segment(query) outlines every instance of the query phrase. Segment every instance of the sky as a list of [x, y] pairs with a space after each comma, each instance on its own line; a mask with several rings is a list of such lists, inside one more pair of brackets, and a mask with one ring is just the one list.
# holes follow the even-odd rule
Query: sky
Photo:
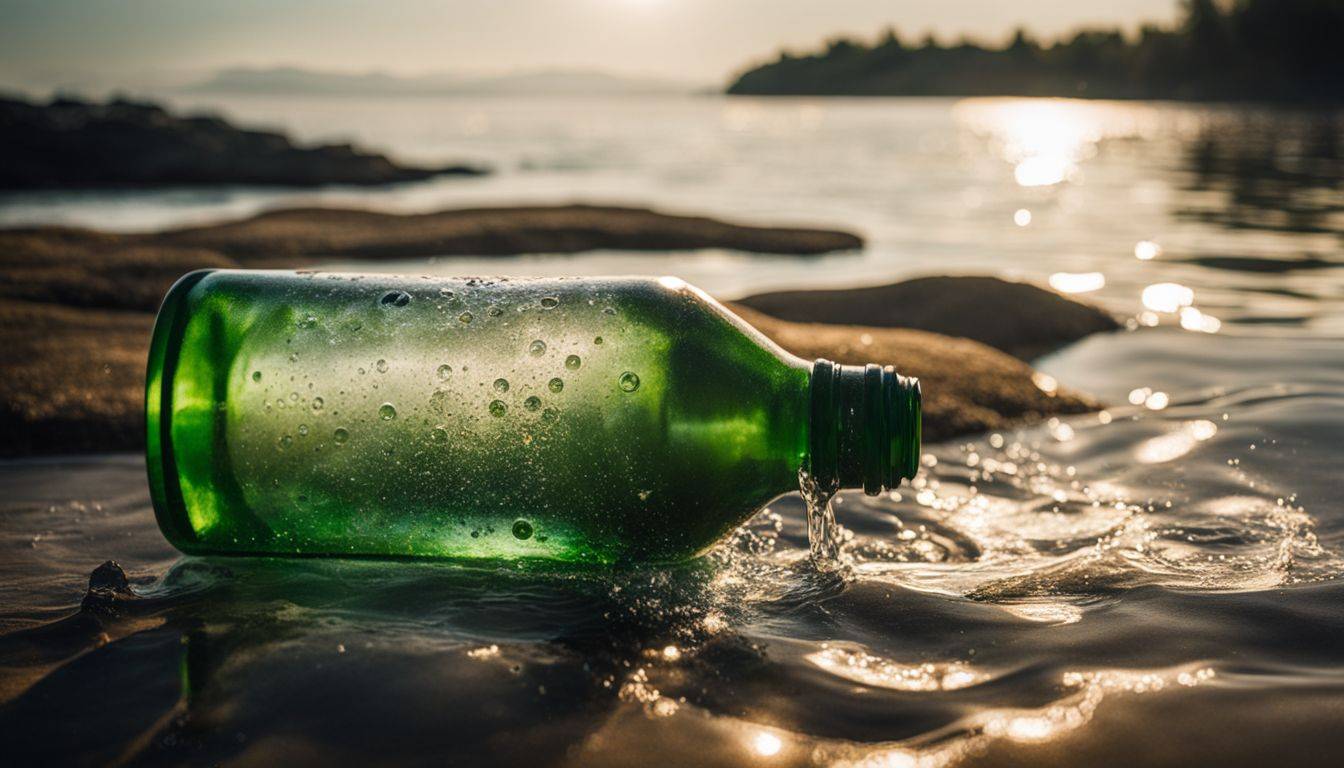
[[1176, 14], [1176, 0], [439, 0], [389, 0], [365, 2], [339, 0], [0, 0], [0, 86], [36, 92], [56, 87], [129, 88], [185, 84], [227, 66], [296, 66], [318, 70], [486, 74], [553, 69], [590, 69], [718, 85], [749, 64], [770, 58], [782, 47], [804, 51], [841, 32], [869, 39], [890, 24], [912, 39], [931, 31], [947, 39], [966, 34], [988, 41], [1002, 41], [1019, 24], [1047, 38], [1078, 26], [1104, 24], [1133, 28], [1143, 20], [1170, 21]]

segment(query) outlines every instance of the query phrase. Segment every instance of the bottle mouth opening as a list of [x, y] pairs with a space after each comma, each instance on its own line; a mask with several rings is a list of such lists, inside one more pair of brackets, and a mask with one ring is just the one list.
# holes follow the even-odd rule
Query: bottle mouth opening
[[897, 487], [902, 480], [912, 479], [918, 470], [921, 444], [921, 418], [922, 392], [917, 379], [900, 375], [890, 366], [848, 366], [821, 359], [814, 363], [810, 386], [811, 408], [809, 472], [820, 489], [832, 491], [842, 487], [862, 487], [869, 496]]

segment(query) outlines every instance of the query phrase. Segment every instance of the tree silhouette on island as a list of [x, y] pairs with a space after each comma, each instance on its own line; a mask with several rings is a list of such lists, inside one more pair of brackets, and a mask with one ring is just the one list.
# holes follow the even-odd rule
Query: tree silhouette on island
[[774, 61], [743, 71], [727, 89], [729, 94], [870, 96], [889, 95], [999, 95], [1333, 103], [1344, 102], [1344, 0], [1182, 0], [1181, 19], [1172, 29], [1146, 24], [1132, 37], [1117, 29], [1084, 29], [1045, 45], [1020, 28], [1005, 47], [991, 48], [966, 39], [946, 47], [928, 35], [916, 47], [907, 44], [890, 28], [871, 46], [847, 37], [833, 38], [821, 52], [799, 56], [783, 50]]

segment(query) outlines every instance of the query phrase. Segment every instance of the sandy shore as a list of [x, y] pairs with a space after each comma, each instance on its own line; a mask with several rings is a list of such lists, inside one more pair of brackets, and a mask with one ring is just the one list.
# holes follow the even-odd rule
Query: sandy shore
[[[139, 449], [142, 443], [143, 375], [153, 314], [166, 288], [182, 273], [202, 267], [301, 267], [329, 258], [369, 259], [474, 253], [570, 252], [590, 248], [657, 249], [729, 248], [803, 254], [860, 246], [861, 240], [844, 232], [743, 226], [697, 217], [671, 216], [638, 209], [568, 206], [453, 211], [417, 216], [309, 209], [280, 212], [226, 224], [134, 236], [56, 227], [0, 230], [0, 340], [7, 360], [0, 393], [0, 456]], [[1114, 326], [1114, 321], [1096, 309], [1035, 287], [984, 278], [939, 278], [851, 291], [806, 291], [748, 297], [732, 307], [784, 347], [805, 358], [826, 357], [847, 363], [888, 363], [925, 381], [925, 439], [932, 441], [1095, 408], [1093, 400], [1062, 388], [1047, 392], [1021, 357]]]

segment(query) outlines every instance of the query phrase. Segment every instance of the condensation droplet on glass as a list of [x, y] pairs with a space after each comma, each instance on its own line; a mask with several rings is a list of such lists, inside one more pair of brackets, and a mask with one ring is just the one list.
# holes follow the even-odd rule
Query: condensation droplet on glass
[[620, 375], [618, 383], [621, 390], [628, 393], [636, 391], [640, 385], [640, 380], [637, 374], [630, 371], [626, 371]]
[[507, 406], [502, 400], [493, 400], [489, 405], [489, 411], [491, 415], [498, 418], [504, 416], [507, 412]]
[[529, 396], [524, 402], [524, 407], [529, 411], [537, 411], [541, 406], [541, 401], [539, 397], [535, 396]]
[[501, 393], [509, 392], [510, 384], [505, 378], [497, 378], [492, 385], [494, 390]]
[[599, 336], [594, 338], [594, 345], [603, 345], [604, 341], [603, 337]]
[[322, 397], [315, 397], [312, 401], [311, 406], [314, 411], [321, 411], [324, 405], [324, 401]]
[[559, 302], [558, 298], [549, 296], [541, 298], [540, 303], [541, 307], [548, 309], [556, 308]]
[[568, 355], [565, 361], [565, 367], [572, 370], [580, 368], [582, 363], [581, 358], [577, 355]]
[[448, 364], [443, 364], [437, 367], [437, 375], [440, 380], [446, 380], [450, 377], [452, 369]]
[[253, 372], [251, 375], [252, 381], [256, 382], [260, 382], [262, 379], [262, 372], [258, 370]]
[[379, 373], [385, 373], [388, 369], [388, 365], [385, 359], [380, 359], [376, 361], [375, 367]]
[[395, 419], [397, 414], [396, 410], [393, 404], [388, 402], [382, 404], [379, 408], [379, 415], [382, 420], [389, 421]]
[[468, 311], [463, 311], [458, 317], [459, 321], [464, 324], [469, 324], [473, 318], [472, 314]]
[[533, 527], [527, 520], [519, 519], [514, 522], [512, 528], [512, 532], [515, 537], [520, 540], [530, 539], [533, 534]]
[[562, 379], [558, 377], [554, 377], [548, 383], [548, 388], [555, 393], [559, 393], [563, 391], [564, 387], [564, 383]]
[[533, 356], [542, 356], [546, 351], [547, 347], [543, 340], [533, 340], [529, 346], [529, 353]]
[[436, 426], [431, 431], [431, 440], [436, 443], [442, 444], [447, 442], [448, 436], [446, 429], [442, 426]]
[[503, 314], [503, 309], [496, 305], [492, 305], [487, 308], [487, 314], [492, 317], [497, 317]]
[[336, 428], [333, 433], [333, 439], [338, 444], [345, 444], [349, 438], [349, 432], [344, 428]]
[[385, 307], [404, 307], [410, 302], [411, 296], [406, 292], [397, 290], [388, 292], [383, 295], [380, 300], [380, 304]]

